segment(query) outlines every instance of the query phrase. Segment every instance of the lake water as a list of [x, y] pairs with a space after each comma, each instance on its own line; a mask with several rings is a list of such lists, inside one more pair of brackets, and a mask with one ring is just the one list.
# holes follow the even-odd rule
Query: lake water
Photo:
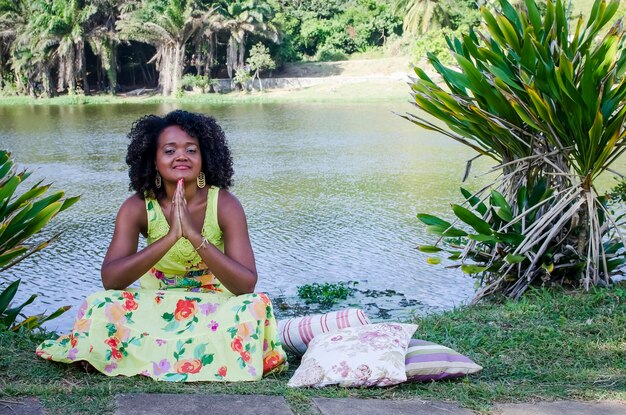
[[[218, 106], [185, 105], [180, 108], [213, 115], [225, 130], [234, 155], [236, 183], [231, 190], [240, 199], [246, 211], [259, 274], [257, 289], [294, 302], [298, 285], [315, 282], [357, 281], [360, 294], [336, 307], [362, 304], [369, 314], [396, 317], [448, 309], [472, 298], [473, 280], [456, 270], [426, 264], [426, 255], [415, 250], [416, 245], [433, 241], [414, 216], [422, 211], [450, 217], [449, 203], [460, 200], [458, 189], [467, 161], [474, 153], [447, 138], [421, 129], [393, 113], [415, 111], [408, 103], [355, 105], [351, 104], [253, 104]], [[0, 285], [21, 277], [20, 300], [35, 292], [40, 297], [26, 309], [29, 315], [67, 304], [76, 306], [86, 294], [101, 289], [99, 268], [112, 233], [117, 208], [129, 196], [127, 169], [124, 159], [127, 143], [126, 135], [133, 121], [148, 113], [163, 114], [175, 108], [170, 105], [116, 105], [88, 106], [34, 106], [0, 107], [0, 147], [9, 149], [18, 163], [34, 171], [31, 180], [44, 178], [71, 195], [83, 195], [77, 204], [53, 220], [45, 234], [64, 231], [60, 239], [39, 253], [0, 275]], [[68, 329], [74, 315], [71, 310], [49, 328]], [[489, 165], [486, 161], [477, 163], [472, 173], [478, 173]], [[477, 188], [476, 179], [468, 185]]]

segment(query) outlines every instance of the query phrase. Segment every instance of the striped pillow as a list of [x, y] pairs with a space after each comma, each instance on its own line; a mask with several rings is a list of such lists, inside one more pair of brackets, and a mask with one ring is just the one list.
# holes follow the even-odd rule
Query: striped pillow
[[317, 335], [323, 333], [336, 331], [345, 328], [365, 325], [370, 324], [369, 320], [361, 309], [352, 308], [332, 312], [282, 320], [278, 320], [278, 331], [280, 340], [284, 348], [288, 351], [300, 356], [304, 354], [310, 341]]
[[405, 367], [408, 381], [430, 381], [458, 377], [478, 372], [483, 368], [467, 357], [447, 347], [438, 344], [416, 339], [412, 339], [409, 344], [405, 359]]

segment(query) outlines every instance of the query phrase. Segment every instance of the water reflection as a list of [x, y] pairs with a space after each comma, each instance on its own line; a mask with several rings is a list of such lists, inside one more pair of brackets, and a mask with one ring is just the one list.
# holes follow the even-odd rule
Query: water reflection
[[[234, 154], [236, 175], [233, 190], [246, 209], [260, 277], [258, 288], [276, 295], [294, 296], [297, 286], [305, 283], [357, 280], [361, 289], [384, 290], [392, 289], [400, 292], [422, 312], [452, 307], [472, 295], [472, 281], [458, 272], [426, 265], [424, 256], [415, 251], [415, 245], [432, 240], [414, 218], [417, 212], [439, 213], [449, 218], [449, 203], [459, 199], [457, 191], [465, 160], [473, 156], [470, 151], [446, 138], [431, 134], [392, 114], [412, 109], [407, 105], [347, 105], [343, 104], [283, 105], [252, 104], [232, 106], [188, 106], [183, 109], [208, 113], [216, 117], [225, 130]], [[126, 134], [134, 120], [148, 113], [162, 114], [172, 109], [172, 105], [100, 105], [68, 107], [46, 106], [0, 107], [0, 145], [12, 151], [18, 162], [34, 170], [33, 178], [44, 178], [71, 195], [82, 194], [81, 201], [56, 219], [46, 234], [64, 231], [61, 239], [40, 253], [0, 276], [2, 283], [22, 277], [21, 299], [33, 291], [41, 297], [28, 309], [31, 313], [68, 304], [76, 305], [88, 292], [100, 289], [99, 268], [112, 232], [117, 208], [128, 195], [128, 179], [124, 159], [127, 143]], [[70, 326], [70, 315], [58, 322], [63, 327]], [[476, 171], [487, 166], [479, 161]]]

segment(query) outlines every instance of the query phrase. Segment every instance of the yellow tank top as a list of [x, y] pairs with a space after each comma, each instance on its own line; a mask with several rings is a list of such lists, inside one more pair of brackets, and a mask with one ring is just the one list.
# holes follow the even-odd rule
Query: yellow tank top
[[[142, 289], [165, 289], [180, 288], [192, 291], [227, 291], [212, 274], [205, 265], [189, 240], [181, 238], [175, 244], [154, 266], [151, 270], [140, 278], [140, 284]], [[207, 193], [207, 203], [204, 221], [201, 233], [207, 240], [221, 251], [224, 252], [223, 234], [218, 223], [217, 211], [219, 188], [211, 187]], [[166, 235], [169, 230], [169, 225], [159, 204], [156, 199], [146, 197], [145, 201], [148, 221], [148, 228], [147, 243], [150, 244]]]

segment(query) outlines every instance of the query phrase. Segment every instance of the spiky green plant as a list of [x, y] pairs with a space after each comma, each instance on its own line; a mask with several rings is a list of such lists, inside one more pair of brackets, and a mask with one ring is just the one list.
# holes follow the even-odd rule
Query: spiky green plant
[[[446, 123], [447, 130], [418, 115], [407, 115], [407, 119], [423, 127], [440, 132], [495, 160], [499, 177], [475, 196], [485, 200], [484, 192], [495, 186], [512, 207], [521, 186], [529, 188], [543, 178], [554, 190], [554, 201], [531, 226], [525, 228], [524, 239], [512, 254], [527, 257], [528, 265], [522, 269], [519, 264], [505, 264], [499, 270], [499, 277], [489, 281], [476, 298], [498, 291], [518, 298], [528, 286], [543, 276], [541, 257], [558, 243], [565, 249], [573, 249], [587, 261], [581, 276], [572, 276], [586, 288], [601, 281], [610, 282], [610, 271], [603, 242], [609, 231], [613, 230], [623, 239], [617, 224], [602, 202], [602, 197], [594, 186], [598, 176], [609, 168], [625, 150], [626, 92], [626, 60], [625, 31], [620, 18], [607, 31], [606, 26], [619, 8], [619, 0], [596, 0], [586, 24], [580, 17], [570, 29], [567, 8], [561, 0], [547, 0], [545, 15], [541, 14], [535, 0], [526, 0], [516, 8], [508, 0], [500, 0], [497, 10], [481, 9], [485, 29], [482, 33], [471, 30], [461, 38], [447, 39], [458, 67], [445, 67], [431, 53], [429, 61], [445, 83], [445, 87], [437, 84], [420, 68], [414, 69], [417, 77], [412, 86], [416, 105], [425, 112]], [[525, 213], [514, 208], [512, 213], [517, 221], [524, 221]], [[488, 220], [493, 213], [489, 209], [483, 218]], [[472, 248], [471, 243], [463, 253], [467, 254]]]
[[[78, 201], [79, 197], [64, 197], [64, 192], [59, 191], [46, 195], [50, 185], [37, 182], [29, 189], [20, 194], [18, 190], [19, 185], [30, 176], [30, 172], [24, 171], [18, 172], [9, 152], [0, 149], [0, 272], [8, 269], [32, 254], [46, 247], [57, 235], [35, 244], [29, 244], [28, 240], [41, 231], [49, 222], [52, 218]], [[17, 291], [19, 284], [19, 280], [8, 285], [0, 294], [0, 329], [35, 328], [45, 321], [62, 314], [68, 307], [63, 307], [49, 316], [40, 315], [28, 317], [19, 324], [15, 324], [15, 320], [23, 308], [34, 300], [36, 295], [31, 296], [28, 300], [19, 306], [9, 307]]]

